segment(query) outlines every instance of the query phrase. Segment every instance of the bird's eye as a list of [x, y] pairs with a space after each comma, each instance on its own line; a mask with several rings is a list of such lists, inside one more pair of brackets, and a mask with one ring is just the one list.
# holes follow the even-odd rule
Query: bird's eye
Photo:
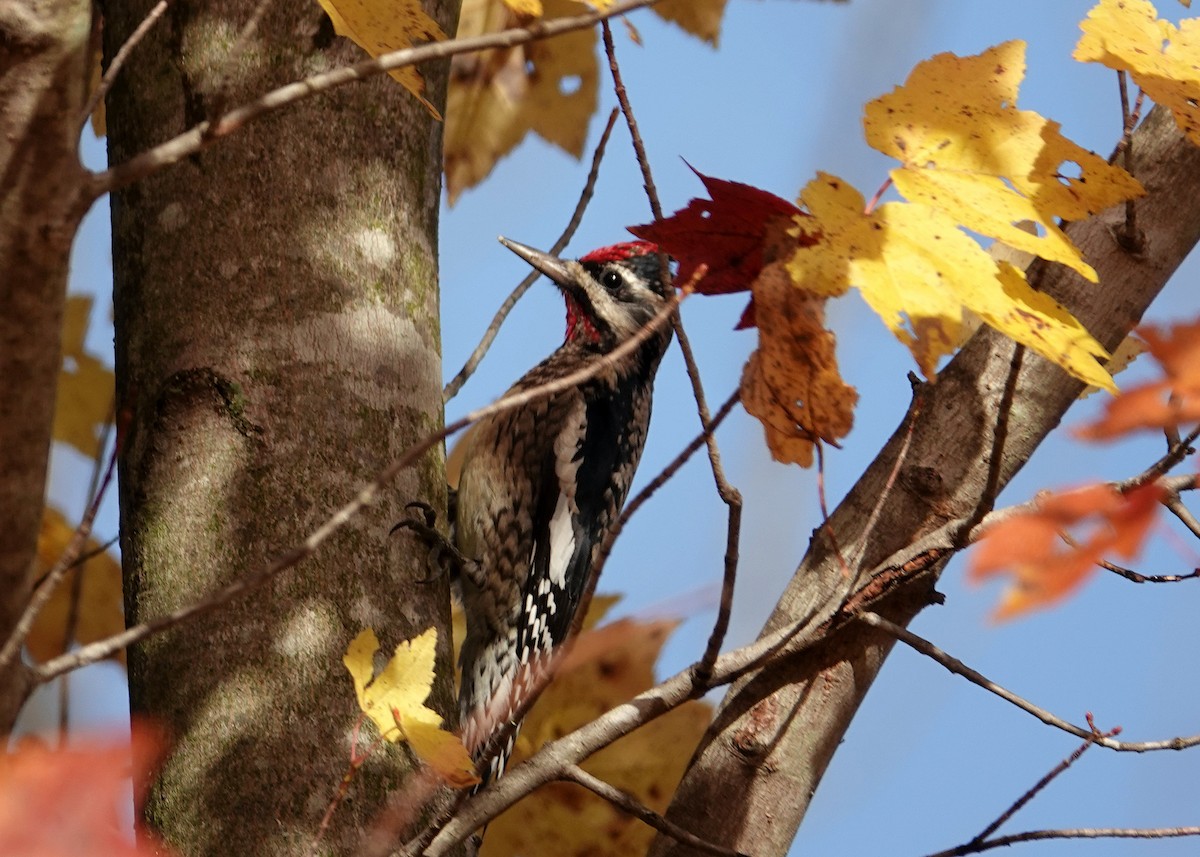
[[602, 285], [607, 289], [611, 290], [615, 290], [619, 288], [623, 285], [623, 279], [617, 271], [612, 269], [608, 269], [602, 273], [600, 280]]

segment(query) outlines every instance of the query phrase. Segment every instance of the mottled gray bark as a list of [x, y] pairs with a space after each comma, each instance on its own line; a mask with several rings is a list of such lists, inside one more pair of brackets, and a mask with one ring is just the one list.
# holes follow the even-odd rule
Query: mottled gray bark
[[[800, 658], [753, 673], [729, 690], [674, 799], [668, 818], [704, 839], [758, 857], [786, 854], [824, 772], [894, 641], [889, 636], [852, 623]], [[921, 386], [905, 421], [832, 516], [830, 524], [854, 572], [866, 573], [906, 546], [953, 520], [970, 520], [985, 493], [1000, 405], [1015, 350], [1011, 341], [987, 329], [977, 334], [932, 385]], [[1068, 231], [1101, 276], [1100, 285], [1089, 284], [1061, 266], [1043, 272], [1039, 286], [1071, 309], [1105, 346], [1116, 347], [1200, 238], [1200, 150], [1184, 139], [1166, 112], [1158, 107], [1134, 137], [1135, 172], [1150, 194], [1137, 204], [1137, 218], [1146, 240], [1142, 253], [1129, 254], [1114, 238], [1123, 224], [1123, 208], [1069, 226]], [[1011, 479], [1075, 400], [1082, 385], [1042, 359], [1026, 353], [1019, 374], [997, 475], [1000, 488]], [[764, 636], [810, 616], [820, 622], [836, 608], [847, 588], [843, 566], [827, 538], [817, 537], [763, 631]], [[907, 577], [900, 568], [883, 568], [875, 583], [881, 592], [902, 581], [876, 611], [905, 625], [929, 602], [939, 563], [926, 573]], [[656, 855], [689, 855], [701, 853], [661, 837], [651, 852]], [[911, 444], [902, 456], [911, 423]]]
[[[0, 4], [0, 522], [0, 643], [7, 638], [28, 600], [41, 515], [59, 369], [61, 328], [70, 248], [81, 216], [85, 173], [78, 160], [77, 143], [87, 81], [91, 6], [79, 0], [33, 0]], [[0, 676], [0, 735], [10, 729], [31, 685], [18, 657]]]
[[[441, 425], [441, 398], [436, 250], [442, 126], [404, 89], [383, 76], [285, 111], [115, 195], [113, 207], [118, 400], [133, 421], [120, 458], [122, 538], [128, 618], [134, 623], [195, 601], [299, 541], [407, 445]], [[144, 811], [151, 825], [185, 855], [276, 855], [305, 853], [350, 760], [350, 736], [359, 712], [341, 655], [361, 628], [375, 627], [386, 649], [434, 624], [448, 629], [447, 581], [426, 582], [425, 554], [406, 536], [388, 536], [408, 500], [420, 498], [444, 510], [445, 486], [440, 452], [400, 478], [383, 500], [359, 516], [315, 555], [249, 597], [133, 648], [128, 661], [133, 710], [168, 727], [174, 745]], [[109, 99], [110, 160], [114, 165], [204, 119], [222, 85], [232, 106], [268, 89], [361, 56], [361, 52], [333, 34], [316, 3], [275, 3], [242, 53], [230, 59], [230, 48], [257, 4], [248, 0], [211, 3], [175, 3], [128, 63]], [[404, 751], [379, 752], [358, 775], [324, 839], [323, 853], [345, 853], [411, 767]], [[152, 6], [146, 1], [109, 4], [104, 28], [109, 57]], [[442, 634], [434, 705], [451, 708], [452, 684], [448, 634]], [[431, 102], [444, 103], [446, 65], [423, 68]], [[447, 32], [454, 32], [456, 1], [426, 4]]]

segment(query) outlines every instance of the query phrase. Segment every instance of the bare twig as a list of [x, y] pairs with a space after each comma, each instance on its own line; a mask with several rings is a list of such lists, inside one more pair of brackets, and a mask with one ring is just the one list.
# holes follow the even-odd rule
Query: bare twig
[[[90, 558], [107, 549], [107, 545], [98, 551], [93, 550], [77, 558], [67, 570], [79, 566], [80, 570], [72, 578], [67, 615], [64, 627], [62, 651], [68, 651], [77, 634], [83, 585], [83, 564]], [[106, 448], [115, 426], [116, 407], [115, 398], [110, 404], [108, 416], [104, 423], [85, 498], [85, 503], [91, 503], [96, 497], [100, 487], [100, 481], [104, 473], [103, 452]], [[70, 683], [67, 676], [63, 676], [59, 686], [59, 719], [60, 735], [65, 739], [69, 724], [70, 698]]]
[[1169, 492], [1162, 502], [1165, 507], [1176, 516], [1185, 527], [1194, 535], [1200, 538], [1200, 523], [1182, 501], [1178, 492]]
[[[1126, 75], [1123, 70], [1117, 70], [1123, 129], [1121, 143], [1125, 171], [1133, 174], [1132, 152], [1135, 118], [1129, 107]], [[1131, 198], [1125, 201], [1125, 222], [1122, 229], [1117, 230], [1117, 237], [1123, 248], [1130, 252], [1140, 252], [1143, 248], [1143, 241], [1137, 227], [1135, 201]]]
[[1200, 427], [1192, 430], [1184, 439], [1176, 438], [1174, 443], [1169, 444], [1167, 452], [1149, 467], [1140, 474], [1128, 480], [1118, 483], [1118, 490], [1124, 493], [1160, 478], [1176, 467], [1188, 456], [1194, 452], [1192, 445], [1200, 436]]
[[661, 833], [698, 851], [723, 857], [746, 857], [738, 852], [706, 841], [685, 830], [641, 803], [637, 799], [575, 765], [567, 765], [562, 773], [562, 778], [575, 783], [591, 791], [622, 811], [640, 820]]
[[994, 508], [1001, 484], [1001, 470], [1008, 433], [1008, 425], [1016, 390], [1016, 383], [1021, 371], [1025, 353], [1025, 346], [1019, 343], [1015, 343], [1006, 380], [997, 409], [996, 425], [991, 440], [991, 446], [985, 485], [976, 508], [961, 531], [962, 538], [968, 538], [972, 532]]
[[1057, 839], [1098, 839], [1102, 838], [1145, 839], [1174, 838], [1192, 836], [1200, 836], [1200, 826], [1187, 827], [1161, 828], [1098, 828], [1052, 829], [1031, 831], [999, 837], [985, 842], [964, 844], [954, 848], [928, 855], [928, 857], [961, 857], [1019, 843]]
[[1173, 583], [1200, 578], [1200, 569], [1195, 569], [1191, 572], [1182, 574], [1150, 575], [1145, 575], [1106, 560], [1101, 560], [1097, 563], [1103, 568], [1135, 583], [1141, 584], [1150, 583]]
[[[446, 403], [455, 396], [475, 371], [488, 351], [511, 310], [542, 274], [532, 270], [514, 289], [500, 306], [477, 346], [457, 374], [444, 388], [443, 399]], [[569, 222], [559, 237], [549, 249], [549, 254], [558, 255], [563, 251], [573, 236], [592, 197], [607, 144], [619, 113], [615, 108], [610, 114], [608, 121], [596, 147], [585, 185]]]
[[1102, 735], [1097, 735], [1090, 729], [1075, 725], [1033, 704], [964, 664], [923, 638], [871, 611], [864, 611], [857, 614], [858, 618], [867, 624], [884, 631], [910, 647], [940, 664], [948, 670], [989, 691], [1048, 725], [1083, 739], [1090, 739], [1098, 745], [1114, 750], [1126, 752], [1140, 752], [1164, 750], [1180, 750], [1200, 745], [1200, 735], [1173, 738], [1162, 741], [1136, 742], [1124, 742]]
[[23, 613], [0, 652], [0, 670], [6, 669], [17, 655], [28, 636], [37, 617], [66, 573], [82, 552], [90, 535], [94, 520], [114, 472], [118, 449], [114, 447], [100, 484], [79, 525], [76, 529], [62, 555], [34, 592]]
[[471, 38], [442, 41], [394, 51], [376, 58], [326, 72], [272, 90], [252, 101], [229, 110], [212, 126], [205, 122], [106, 171], [93, 175], [84, 201], [88, 203], [104, 194], [128, 185], [156, 171], [197, 153], [250, 122], [307, 98], [400, 68], [480, 50], [514, 46], [593, 26], [600, 21], [654, 4], [659, 0], [618, 0], [602, 11], [594, 9], [580, 15], [536, 21], [529, 25]]
[[249, 19], [242, 29], [223, 61], [223, 70], [213, 88], [212, 97], [207, 110], [206, 137], [216, 128], [227, 107], [229, 91], [229, 75], [232, 67], [246, 49], [257, 30], [258, 26], [274, 0], [260, 0]]
[[[706, 442], [712, 472], [719, 496], [728, 508], [727, 541], [725, 555], [721, 605], [704, 653], [696, 669], [697, 679], [704, 683], [721, 648], [727, 628], [736, 578], [742, 504], [741, 493], [729, 483], [725, 475], [717, 442], [710, 428], [712, 420], [697, 363], [681, 318], [677, 315], [672, 322], [691, 384]], [[662, 220], [663, 213], [645, 148], [616, 57], [611, 28], [607, 20], [602, 22], [602, 36], [617, 99], [628, 126], [654, 220]], [[669, 283], [669, 268], [664, 259], [662, 267], [664, 283]]]
[[1097, 730], [1089, 712], [1087, 718], [1089, 727], [1094, 731], [1070, 756], [1062, 760], [976, 836], [971, 840], [972, 844], [983, 842], [1026, 805], [1060, 775], [1078, 760], [1095, 742], [1097, 737], [1113, 737], [1121, 732], [1120, 726], [1103, 734]]
[[[860, 569], [846, 588], [847, 600], [858, 587], [863, 577], [860, 564], [867, 550], [871, 534], [891, 495], [892, 490], [902, 467], [907, 460], [916, 424], [924, 403], [924, 384], [910, 371], [908, 376], [913, 392], [913, 399], [905, 418], [906, 425], [904, 439], [897, 454], [896, 460], [874, 504], [860, 537], [854, 546], [849, 559], [843, 555], [835, 533], [828, 521], [828, 515], [824, 514], [822, 532], [829, 541], [842, 566], [843, 573], [848, 579], [851, 563]], [[847, 601], [842, 602], [843, 609]]]
[[121, 46], [110, 63], [97, 88], [88, 99], [78, 120], [81, 132], [92, 114], [111, 89], [119, 72], [133, 50], [165, 12], [171, 0], [159, 0]]
[[295, 565], [314, 553], [327, 539], [339, 530], [363, 508], [371, 503], [386, 486], [436, 444], [474, 422], [491, 415], [507, 411], [575, 386], [601, 372], [608, 371], [614, 363], [626, 357], [664, 326], [677, 309], [683, 295], [677, 295], [670, 300], [637, 334], [619, 345], [597, 362], [546, 384], [506, 396], [459, 419], [414, 444], [359, 490], [353, 499], [337, 510], [300, 543], [276, 557], [261, 569], [218, 590], [202, 600], [146, 622], [103, 640], [92, 643], [40, 665], [34, 671], [35, 681], [43, 683], [72, 670], [105, 658], [117, 651], [151, 635], [207, 612], [257, 588], [280, 572]]

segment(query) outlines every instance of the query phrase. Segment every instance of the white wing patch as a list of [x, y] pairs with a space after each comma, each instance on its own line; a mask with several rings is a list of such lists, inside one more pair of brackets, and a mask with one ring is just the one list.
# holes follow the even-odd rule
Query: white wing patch
[[559, 488], [559, 494], [549, 526], [549, 579], [557, 589], [563, 589], [566, 585], [566, 568], [575, 552], [576, 544], [574, 521], [579, 514], [575, 499], [576, 480], [579, 463], [576, 458], [586, 430], [586, 405], [581, 397], [577, 397], [554, 443], [555, 471]]
[[576, 541], [571, 506], [573, 505], [565, 494], [560, 493], [549, 526], [549, 581], [559, 589], [565, 588], [566, 582], [565, 577], [566, 569], [575, 551]]

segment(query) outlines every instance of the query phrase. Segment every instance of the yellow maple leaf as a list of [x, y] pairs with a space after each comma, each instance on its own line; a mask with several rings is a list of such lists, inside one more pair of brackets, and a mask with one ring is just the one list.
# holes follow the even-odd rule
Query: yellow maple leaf
[[709, 43], [714, 47], [717, 46], [723, 15], [727, 0], [662, 0], [651, 8], [660, 17], [679, 26], [686, 32]]
[[541, 0], [502, 0], [511, 10], [519, 15], [530, 17], [541, 17], [544, 13], [543, 6]]
[[99, 454], [98, 440], [101, 426], [109, 420], [114, 394], [114, 373], [94, 356], [86, 351], [84, 342], [93, 299], [86, 296], [73, 295], [68, 297], [64, 314], [62, 343], [63, 367], [59, 374], [53, 434], [55, 440], [67, 443], [85, 455], [94, 458]]
[[944, 212], [916, 203], [887, 203], [870, 214], [864, 213], [864, 198], [855, 188], [837, 177], [822, 173], [804, 188], [800, 198], [816, 221], [805, 219], [802, 228], [820, 238], [814, 245], [797, 247], [787, 264], [789, 275], [804, 289], [822, 295], [838, 295], [853, 285], [911, 352], [926, 376], [933, 377], [938, 359], [952, 352], [960, 341], [965, 309], [977, 314], [985, 321], [1081, 379], [1114, 392], [1116, 387], [1099, 362], [1109, 355], [1072, 316], [1048, 297], [1031, 289], [1022, 272], [1005, 262], [999, 265]]
[[[39, 662], [64, 654], [66, 644], [65, 635], [75, 575], [82, 574], [74, 641], [84, 644], [107, 638], [124, 630], [124, 623], [121, 567], [111, 554], [103, 551], [67, 573], [39, 614], [26, 641], [29, 652]], [[76, 530], [57, 509], [46, 507], [38, 535], [37, 568], [39, 578], [46, 574], [58, 562]], [[83, 549], [84, 555], [96, 551], [99, 546], [95, 540], [88, 539]], [[113, 658], [124, 661], [124, 649]]]
[[424, 705], [433, 684], [437, 631], [433, 627], [413, 640], [400, 643], [382, 671], [376, 676], [374, 669], [374, 657], [379, 648], [379, 641], [373, 630], [368, 628], [360, 633], [349, 645], [343, 660], [353, 680], [360, 707], [375, 724], [384, 738], [392, 742], [406, 740], [420, 758], [454, 787], [463, 788], [479, 781], [469, 754], [456, 736], [442, 729], [443, 718]]
[[[439, 25], [423, 10], [420, 0], [317, 0], [330, 17], [338, 34], [350, 38], [373, 57], [412, 46], [415, 41], [438, 41], [447, 38]], [[435, 118], [441, 120], [441, 115], [423, 95], [424, 81], [414, 67], [393, 69], [389, 74], [415, 96]]]
[[[941, 211], [966, 228], [997, 239], [1010, 246], [1068, 266], [1094, 282], [1097, 275], [1055, 221], [1079, 219], [1145, 192], [1138, 182], [1121, 169], [1063, 137], [1059, 124], [1015, 105], [1025, 66], [1023, 41], [1009, 41], [974, 56], [960, 57], [945, 52], [917, 65], [903, 86], [867, 105], [864, 122], [868, 144], [904, 163], [890, 174], [899, 192], [911, 201]], [[1021, 221], [1034, 221], [1044, 234], [1034, 235], [1019, 227]]]
[[1168, 21], [1159, 19], [1155, 7], [1147, 0], [1102, 0], [1080, 24], [1083, 34], [1072, 56], [1078, 61], [1099, 63], [1116, 70], [1126, 71], [1150, 98], [1170, 109], [1180, 127], [1194, 144], [1200, 145], [1200, 19], [1185, 19], [1177, 27]]
[[[456, 56], [452, 61], [448, 94], [444, 149], [446, 188], [451, 205], [462, 191], [483, 181], [499, 160], [519, 144], [531, 130], [577, 158], [582, 156], [588, 123], [598, 104], [599, 67], [596, 56], [596, 30], [587, 29], [528, 44]], [[519, 25], [519, 17], [501, 0], [463, 0], [458, 35], [462, 39]], [[579, 14], [587, 8], [574, 0], [544, 0], [545, 17], [551, 18]]]

